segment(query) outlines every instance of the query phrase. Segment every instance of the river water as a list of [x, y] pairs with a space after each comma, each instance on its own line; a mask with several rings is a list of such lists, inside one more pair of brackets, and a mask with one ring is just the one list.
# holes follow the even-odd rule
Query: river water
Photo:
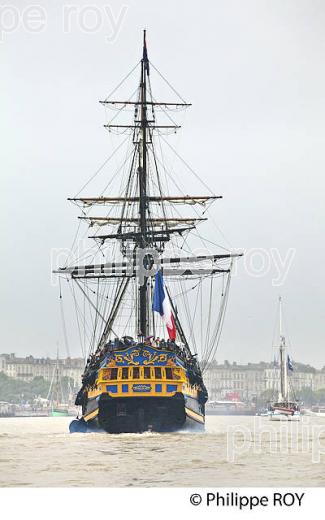
[[325, 418], [306, 417], [298, 423], [270, 422], [268, 418], [250, 417], [208, 416], [205, 433], [182, 432], [170, 434], [159, 434], [155, 433], [110, 435], [104, 433], [68, 434], [68, 425], [72, 418], [0, 418], [0, 487], [17, 486], [31, 487], [106, 486], [120, 487], [129, 486], [139, 487], [268, 486], [325, 486]]

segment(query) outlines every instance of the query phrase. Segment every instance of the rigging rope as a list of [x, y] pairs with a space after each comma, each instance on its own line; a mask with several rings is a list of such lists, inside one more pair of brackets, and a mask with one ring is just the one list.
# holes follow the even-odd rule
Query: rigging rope
[[228, 299], [231, 277], [231, 269], [227, 276], [227, 281], [224, 294], [223, 294], [219, 312], [217, 321], [212, 336], [209, 347], [209, 351], [207, 352], [207, 356], [205, 360], [203, 360], [202, 372], [205, 371], [211, 359], [215, 356], [219, 343], [223, 327], [225, 315]]
[[108, 101], [109, 99], [119, 88], [130, 76], [136, 69], [139, 65], [141, 62], [142, 61], [138, 61], [135, 65], [129, 72], [120, 82], [108, 95], [105, 99], [105, 101]]
[[214, 195], [214, 193], [210, 188], [202, 179], [193, 169], [180, 155], [170, 143], [160, 134], [162, 139], [169, 147], [181, 161], [191, 172], [212, 195]]
[[173, 91], [179, 98], [183, 103], [187, 103], [186, 102], [182, 97], [169, 82], [162, 74], [154, 65], [151, 60], [150, 63], [150, 64], [159, 75]]
[[60, 312], [62, 324], [64, 340], [67, 355], [70, 359], [70, 351], [68, 343], [67, 332], [65, 319], [63, 306], [62, 295], [61, 284], [61, 280], [59, 277], [59, 296], [60, 308]]
[[[80, 194], [98, 174], [117, 152], [124, 144], [128, 139], [128, 135], [110, 155], [102, 164], [96, 171], [75, 195], [73, 198], [77, 198]], [[110, 180], [112, 181], [114, 177]]]

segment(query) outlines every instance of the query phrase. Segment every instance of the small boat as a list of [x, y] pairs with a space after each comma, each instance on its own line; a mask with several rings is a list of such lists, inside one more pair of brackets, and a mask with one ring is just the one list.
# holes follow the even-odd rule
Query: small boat
[[279, 420], [299, 421], [301, 415], [299, 407], [295, 401], [288, 401], [282, 400], [277, 403], [273, 403], [269, 416], [272, 421], [276, 420], [281, 421]]
[[50, 416], [55, 417], [64, 417], [69, 415], [68, 409], [64, 407], [64, 404], [62, 408], [56, 407], [58, 408], [52, 408], [50, 414]]
[[273, 421], [299, 421], [301, 415], [299, 402], [294, 397], [290, 398], [289, 393], [289, 372], [293, 371], [293, 367], [292, 362], [287, 353], [286, 341], [282, 331], [282, 299], [280, 296], [279, 301], [279, 321], [280, 343], [278, 348], [279, 352], [280, 370], [280, 388], [277, 400], [270, 403], [269, 410], [269, 418]]
[[269, 409], [265, 408], [261, 409], [256, 413], [256, 416], [265, 417], [269, 417], [271, 413], [271, 411]]
[[12, 404], [5, 401], [0, 401], [0, 417], [11, 417], [15, 416], [15, 405]]
[[316, 405], [314, 407], [313, 405], [310, 411], [309, 415], [314, 416], [321, 417], [325, 417], [325, 408], [324, 406], [320, 406]]

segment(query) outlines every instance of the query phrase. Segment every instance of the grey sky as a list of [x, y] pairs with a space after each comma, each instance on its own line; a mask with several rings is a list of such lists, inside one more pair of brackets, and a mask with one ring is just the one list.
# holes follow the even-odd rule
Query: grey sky
[[[15, 31], [10, 24], [9, 13], [2, 13], [1, 55], [2, 201], [1, 351], [21, 354], [54, 355], [57, 341], [62, 342], [57, 289], [50, 286], [51, 248], [70, 247], [77, 223], [75, 210], [65, 200], [76, 192], [108, 155], [110, 143], [102, 125], [106, 119], [99, 103], [138, 60], [141, 52], [141, 29], [147, 27], [149, 57], [193, 106], [187, 115], [178, 146], [180, 152], [216, 193], [225, 195], [223, 201], [217, 202], [214, 213], [219, 226], [233, 247], [249, 250], [253, 248], [276, 249], [283, 258], [291, 247], [297, 251], [282, 287], [271, 285], [277, 270], [272, 263], [265, 277], [252, 277], [247, 272], [247, 260], [239, 262], [238, 273], [233, 280], [226, 322], [217, 358], [241, 361], [270, 359], [277, 298], [280, 292], [284, 298], [285, 316], [294, 358], [320, 367], [325, 364], [324, 325], [324, 180], [325, 4], [320, 0], [260, 0], [166, 1], [162, 3], [141, 0], [125, 1], [68, 2], [75, 7], [80, 20], [73, 16], [63, 28], [64, 2], [42, 1], [46, 16], [42, 32], [30, 33], [22, 14], [30, 2], [13, 0], [10, 4], [22, 18]], [[79, 25], [89, 5], [96, 6], [102, 17], [99, 30], [87, 32]], [[70, 347], [73, 355], [80, 355], [80, 350], [75, 341]], [[111, 14], [119, 21], [117, 35], [111, 20]], [[95, 20], [83, 18], [90, 24]]]

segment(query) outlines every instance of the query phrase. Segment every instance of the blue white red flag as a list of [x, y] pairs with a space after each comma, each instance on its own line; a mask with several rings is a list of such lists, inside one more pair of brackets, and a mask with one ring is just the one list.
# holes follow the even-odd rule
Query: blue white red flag
[[292, 361], [289, 356], [288, 354], [287, 358], [287, 362], [288, 370], [292, 371], [294, 370]]
[[176, 339], [176, 328], [173, 314], [171, 305], [165, 286], [162, 272], [159, 270], [155, 276], [155, 285], [153, 298], [152, 309], [160, 314], [167, 328], [169, 337], [172, 341]]

